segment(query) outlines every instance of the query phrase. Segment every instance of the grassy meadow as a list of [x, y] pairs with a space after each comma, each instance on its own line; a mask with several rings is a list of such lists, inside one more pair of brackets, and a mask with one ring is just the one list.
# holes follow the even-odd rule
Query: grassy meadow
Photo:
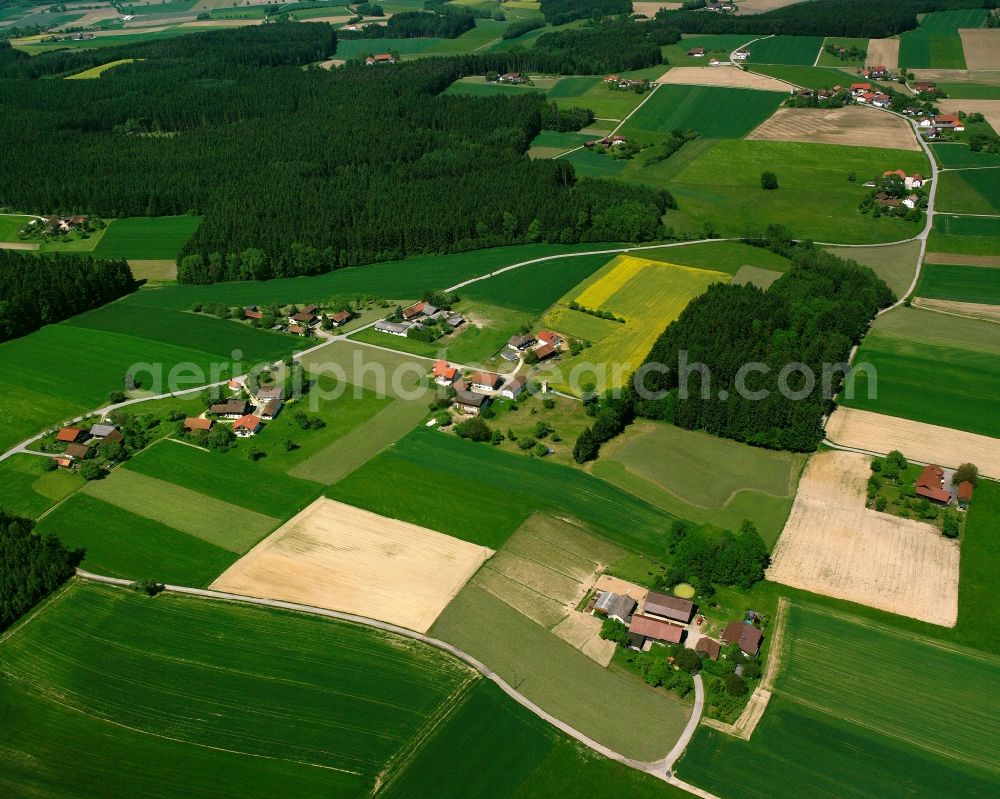
[[0, 462], [0, 484], [3, 488], [0, 498], [0, 507], [13, 514], [35, 519], [78, 489], [85, 483], [78, 474], [62, 470], [48, 471], [44, 468], [49, 458], [25, 454], [18, 454]]
[[147, 259], [173, 259], [177, 257], [181, 249], [194, 234], [203, 219], [197, 216], [175, 216], [171, 217], [140, 217], [117, 219], [111, 222], [93, 252], [95, 257], [104, 258]]
[[0, 214], [0, 242], [19, 242], [18, 232], [26, 225], [30, 223], [33, 217], [25, 215], [11, 214]]
[[851, 74], [843, 68], [839, 68], [835, 66], [804, 66], [773, 64], [754, 64], [752, 68], [753, 72], [768, 76], [797, 85], [812, 89], [831, 88], [836, 85], [849, 84], [856, 75]]
[[622, 435], [602, 448], [600, 458], [591, 466], [593, 474], [674, 514], [698, 522], [736, 530], [745, 518], [753, 521], [767, 544], [771, 547], [779, 536], [791, 507], [795, 488], [804, 460], [801, 456], [790, 453], [768, 451], [720, 438], [698, 431], [690, 431], [657, 422], [636, 422]]
[[[577, 469], [494, 449], [488, 444], [477, 444], [443, 432], [417, 429], [391, 446], [341, 480], [326, 493], [328, 497], [422, 526], [496, 549], [533, 513], [543, 511], [580, 520], [595, 533], [627, 548], [660, 556], [662, 549], [662, 535], [673, 519], [671, 515]], [[440, 491], [447, 491], [447, 503], [442, 506]]]
[[816, 63], [820, 66], [828, 66], [840, 68], [849, 67], [865, 67], [865, 59], [842, 59], [838, 56], [826, 53], [825, 46], [842, 47], [846, 49], [856, 48], [862, 51], [867, 51], [869, 39], [864, 38], [826, 37], [822, 43], [822, 50]]
[[825, 248], [831, 253], [845, 259], [853, 260], [872, 269], [878, 276], [884, 280], [897, 297], [901, 297], [912, 282], [920, 255], [920, 241], [912, 241], [889, 246], [869, 247], [839, 247], [833, 246]]
[[769, 117], [786, 97], [784, 93], [734, 88], [675, 85], [661, 85], [654, 94], [629, 120], [624, 127], [623, 133], [639, 135], [646, 139], [678, 129], [695, 131], [705, 138], [728, 139], [740, 139]]
[[[719, 34], [717, 35], [685, 35], [677, 44], [661, 46], [661, 51], [671, 66], [706, 66], [709, 59], [714, 56], [721, 61], [728, 60], [730, 53], [744, 44], [751, 38], [744, 34]], [[706, 55], [697, 57], [686, 55], [690, 50], [698, 47], [705, 48]]]
[[936, 210], [942, 213], [1000, 215], [1000, 177], [994, 169], [969, 169], [958, 171], [947, 171], [940, 173], [935, 205]]
[[[860, 244], [892, 241], [911, 237], [919, 233], [919, 224], [894, 218], [874, 218], [860, 214], [857, 207], [868, 192], [861, 184], [892, 166], [912, 172], [927, 170], [926, 157], [921, 153], [888, 149], [792, 142], [727, 140], [711, 142], [697, 142], [689, 157], [675, 158], [628, 173], [636, 180], [669, 188], [688, 217], [711, 221], [720, 236], [739, 236], [770, 222], [786, 225], [795, 236], [817, 240]], [[760, 174], [766, 170], [776, 173], [779, 189], [765, 192], [760, 186]], [[847, 180], [853, 172], [857, 182]]]
[[955, 142], [953, 143], [935, 143], [931, 145], [933, 151], [941, 167], [951, 169], [961, 169], [969, 167], [994, 166], [1000, 166], [1000, 153], [989, 153], [981, 151], [973, 151], [964, 143]]
[[7, 725], [0, 747], [5, 766], [0, 773], [0, 793], [21, 796], [26, 786], [44, 796], [114, 797], [128, 794], [215, 797], [355, 797], [369, 792], [388, 761], [415, 738], [428, 719], [449, 710], [471, 673], [448, 655], [361, 627], [290, 613], [167, 595], [152, 599], [127, 590], [76, 582], [4, 639], [0, 649], [0, 702]]
[[65, 79], [93, 79], [100, 78], [103, 73], [112, 68], [133, 62], [136, 59], [127, 59], [129, 58], [112, 61], [71, 75]]
[[823, 37], [811, 36], [793, 36], [779, 35], [762, 39], [749, 46], [750, 56], [746, 62], [754, 64], [813, 65], [816, 60], [824, 41]]
[[900, 36], [899, 66], [908, 69], [966, 69], [963, 45], [957, 30], [961, 28], [977, 28], [982, 26], [989, 12], [981, 7], [928, 13], [921, 16], [918, 29], [904, 32]]
[[964, 302], [1000, 305], [1000, 268], [961, 265], [924, 264], [920, 282], [916, 293], [923, 297]]
[[864, 340], [854, 361], [855, 365], [870, 362], [877, 371], [877, 395], [869, 399], [869, 380], [862, 372], [857, 376], [854, 398], [842, 398], [845, 405], [996, 437], [1000, 436], [1000, 329], [990, 323], [907, 308], [900, 308], [881, 318]]
[[[700, 295], [713, 283], [728, 281], [727, 273], [699, 269], [627, 255], [618, 257], [563, 297], [556, 309], [564, 312], [563, 319], [546, 315], [544, 323], [562, 333], [560, 322], [565, 320], [565, 310], [575, 314], [570, 323], [579, 331], [582, 313], [566, 307], [573, 301], [590, 310], [608, 311], [626, 321], [601, 325], [604, 335], [577, 355], [562, 359], [552, 379], [553, 384], [565, 391], [578, 392], [580, 388], [571, 378], [579, 372], [578, 384], [593, 380], [598, 391], [619, 386], [639, 364], [667, 324], [678, 316], [693, 298]], [[617, 374], [596, 374], [588, 365], [611, 368], [620, 367]]]
[[787, 258], [762, 248], [752, 246], [736, 241], [711, 241], [698, 243], [642, 250], [634, 254], [650, 260], [660, 260], [675, 264], [688, 266], [735, 275], [743, 266], [754, 266], [759, 268], [782, 273], [788, 270], [790, 263]]

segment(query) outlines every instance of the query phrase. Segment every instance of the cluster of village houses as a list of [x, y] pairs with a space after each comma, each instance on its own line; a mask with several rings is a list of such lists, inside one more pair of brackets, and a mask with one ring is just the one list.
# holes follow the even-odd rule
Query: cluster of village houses
[[392, 64], [396, 63], [395, 57], [390, 54], [385, 53], [381, 54], [376, 54], [366, 57], [365, 64], [369, 66], [385, 64]]
[[100, 422], [94, 424], [88, 429], [72, 426], [63, 427], [56, 433], [55, 442], [65, 445], [65, 449], [55, 460], [57, 466], [67, 469], [71, 469], [80, 461], [84, 460], [88, 456], [91, 447], [107, 442], [123, 441], [123, 436], [117, 425]]
[[78, 228], [86, 227], [88, 221], [88, 217], [84, 215], [75, 215], [71, 216], [50, 216], [43, 219], [32, 219], [24, 229], [33, 234], [36, 228], [41, 224], [44, 228], [47, 235], [56, 235], [66, 233]]
[[[743, 49], [738, 49], [730, 54], [731, 60], [722, 61], [714, 57], [709, 58], [709, 66], [723, 66], [730, 65], [734, 62], [744, 62], [750, 57], [750, 51]], [[697, 58], [707, 57], [707, 50], [703, 47], [692, 47], [687, 52], [687, 56]]]
[[427, 322], [436, 322], [443, 319], [452, 330], [458, 329], [466, 321], [462, 315], [445, 309], [440, 309], [426, 301], [420, 301], [401, 310], [402, 320], [398, 322], [381, 320], [374, 325], [374, 329], [379, 332], [402, 337], [406, 337], [410, 331], [424, 329]]
[[[453, 403], [455, 408], [465, 414], [478, 415], [488, 406], [494, 397], [502, 397], [513, 401], [527, 389], [528, 377], [524, 374], [506, 378], [498, 374], [479, 369], [463, 376], [458, 368], [445, 360], [438, 360], [433, 364], [432, 375], [438, 385], [454, 388], [455, 392]], [[536, 335], [530, 333], [511, 337], [502, 355], [507, 360], [518, 360], [528, 351], [534, 352], [539, 360], [545, 360], [554, 356], [564, 348], [565, 340], [553, 331], [542, 330]]]
[[[874, 199], [881, 205], [894, 208], [903, 206], [909, 209], [914, 209], [918, 207], [922, 199], [921, 195], [912, 193], [904, 197], [897, 197], [884, 190], [875, 194]], [[911, 192], [916, 189], [920, 189], [925, 184], [925, 178], [920, 174], [909, 175], [902, 169], [884, 171], [882, 178], [897, 177], [902, 181], [904, 189]], [[874, 182], [866, 185], [874, 186]]]
[[184, 420], [183, 429], [190, 433], [208, 433], [218, 420], [232, 421], [232, 432], [237, 436], [243, 438], [253, 436], [260, 432], [264, 422], [274, 420], [282, 410], [284, 405], [284, 389], [280, 385], [251, 387], [243, 377], [231, 379], [228, 383], [228, 388], [237, 395], [246, 395], [249, 399], [236, 397], [211, 405], [206, 414], [198, 417], [189, 417]]
[[[307, 337], [313, 334], [321, 322], [320, 310], [318, 306], [312, 304], [301, 307], [296, 313], [287, 316], [287, 322], [277, 322], [271, 329], [280, 332], [286, 332], [303, 337]], [[348, 310], [342, 310], [327, 316], [331, 325], [336, 328], [341, 326], [353, 318], [353, 314]], [[244, 306], [243, 317], [247, 320], [259, 320], [263, 318], [264, 314], [257, 305]]]
[[635, 585], [624, 594], [611, 591], [597, 592], [591, 613], [599, 617], [615, 619], [628, 627], [630, 648], [648, 651], [654, 643], [684, 644], [699, 653], [716, 661], [720, 657], [723, 645], [737, 645], [748, 657], [755, 657], [759, 653], [763, 638], [761, 630], [750, 622], [757, 614], [748, 614], [749, 619], [730, 621], [717, 640], [700, 632], [705, 617], [696, 614], [696, 605], [690, 600], [642, 589]]

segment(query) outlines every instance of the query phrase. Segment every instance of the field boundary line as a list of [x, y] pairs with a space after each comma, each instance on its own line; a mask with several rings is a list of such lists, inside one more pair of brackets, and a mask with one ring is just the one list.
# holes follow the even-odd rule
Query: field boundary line
[[[354, 614], [280, 600], [266, 599], [212, 590], [165, 584], [163, 591], [195, 598], [251, 605], [319, 616], [368, 627], [420, 642], [441, 650], [466, 663], [495, 684], [509, 697], [541, 719], [600, 755], [626, 766], [649, 774], [705, 799], [717, 799], [721, 798], [676, 779], [670, 770], [674, 761], [679, 758], [698, 724], [704, 699], [704, 691], [700, 675], [694, 677], [696, 694], [695, 709], [676, 745], [665, 758], [654, 761], [643, 761], [628, 757], [599, 742], [546, 711], [522, 694], [480, 660], [456, 646], [445, 641], [390, 623]], [[130, 589], [133, 581], [100, 575], [78, 568], [76, 574], [81, 579]]]
[[23, 627], [30, 623], [42, 610], [62, 599], [63, 595], [67, 592], [74, 580], [70, 579], [65, 582], [59, 589], [45, 598], [28, 611], [28, 613], [20, 618], [0, 635], [0, 644], [4, 643], [18, 631]]

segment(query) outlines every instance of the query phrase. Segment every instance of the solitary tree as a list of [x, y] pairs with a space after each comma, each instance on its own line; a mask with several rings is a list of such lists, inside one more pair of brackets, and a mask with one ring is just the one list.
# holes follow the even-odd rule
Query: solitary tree
[[979, 474], [977, 466], [971, 463], [963, 463], [956, 470], [953, 476], [953, 483], [957, 485], [962, 482], [967, 481], [974, 485], [977, 483]]
[[778, 189], [778, 182], [776, 174], [770, 171], [766, 171], [761, 173], [761, 187], [765, 190], [774, 190]]

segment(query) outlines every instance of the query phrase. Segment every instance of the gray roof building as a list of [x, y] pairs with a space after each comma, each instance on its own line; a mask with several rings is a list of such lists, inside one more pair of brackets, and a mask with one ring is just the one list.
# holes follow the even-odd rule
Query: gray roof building
[[594, 610], [610, 618], [616, 619], [627, 625], [637, 606], [636, 600], [629, 596], [617, 594], [612, 592], [600, 592], [594, 606]]

